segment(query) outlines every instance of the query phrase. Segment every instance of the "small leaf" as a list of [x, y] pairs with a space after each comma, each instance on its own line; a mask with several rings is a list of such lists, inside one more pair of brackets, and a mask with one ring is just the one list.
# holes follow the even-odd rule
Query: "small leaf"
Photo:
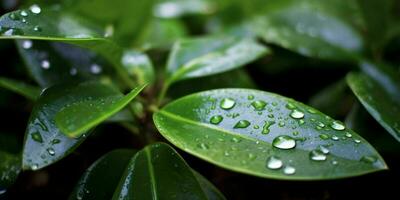
[[[155, 113], [153, 117], [157, 128], [164, 137], [172, 143], [183, 150], [207, 161], [227, 169], [252, 175], [269, 178], [295, 180], [315, 180], [340, 178], [359, 175], [386, 169], [386, 163], [369, 143], [339, 122], [308, 106], [290, 99], [274, 94], [255, 90], [239, 89], [219, 89], [193, 94], [174, 101]], [[370, 162], [364, 162], [367, 157]]]
[[351, 60], [363, 50], [363, 43], [362, 38], [352, 25], [351, 19], [356, 17], [351, 18], [344, 16], [343, 18], [342, 10], [355, 13], [353, 4], [347, 1], [345, 5], [337, 5], [331, 1], [327, 2], [323, 2], [304, 0], [297, 1], [271, 1], [267, 9], [262, 16], [258, 17], [254, 20], [253, 29], [259, 35], [267, 42], [275, 44], [299, 53], [305, 56], [336, 60]]
[[204, 37], [206, 38], [201, 38], [182, 40], [178, 41], [174, 46], [170, 55], [167, 66], [168, 79], [167, 82], [170, 83], [180, 80], [211, 75], [220, 73], [234, 69], [242, 66], [253, 61], [266, 54], [269, 53], [269, 49], [260, 45], [256, 42], [250, 39], [243, 39], [239, 40], [234, 38], [226, 37]]
[[27, 98], [27, 99], [34, 100], [38, 97], [41, 91], [40, 88], [26, 84], [26, 83], [20, 81], [14, 80], [8, 78], [0, 77], [0, 87], [2, 87], [9, 90], [19, 94]]
[[[205, 183], [199, 183], [197, 178], [194, 174], [192, 170], [178, 154], [176, 151], [166, 144], [156, 143], [146, 147], [134, 156], [126, 169], [124, 174], [112, 199], [180, 199], [184, 200], [191, 199], [209, 199], [206, 193], [201, 185]], [[223, 199], [220, 195], [214, 199]]]
[[111, 199], [123, 173], [130, 160], [136, 151], [132, 150], [119, 149], [108, 153], [100, 158], [88, 168], [82, 176], [71, 195], [69, 199], [73, 200], [80, 199], [84, 200], [91, 199], [99, 200], [103, 199], [106, 200]]
[[[80, 123], [74, 128], [88, 130], [117, 111], [116, 109], [122, 108], [125, 103], [134, 96], [139, 89], [135, 89], [125, 97], [121, 97], [121, 93], [112, 87], [96, 82], [84, 82], [84, 83], [64, 85], [57, 85], [45, 90], [38, 100], [31, 114], [26, 131], [25, 142], [23, 153], [23, 168], [36, 170], [56, 162], [70, 153], [82, 142], [86, 139], [88, 132], [83, 134], [78, 138], [72, 138], [68, 137], [60, 130], [56, 124], [56, 117], [61, 110], [62, 114], [57, 118], [63, 119], [71, 108], [75, 108], [86, 103], [92, 103], [98, 105], [99, 101], [104, 100], [104, 105], [99, 104], [100, 108], [89, 110], [84, 107], [79, 116], [84, 117], [94, 117], [92, 118], [80, 118], [78, 119], [87, 123]], [[75, 116], [70, 119], [74, 122], [79, 118]], [[116, 100], [116, 102], [109, 104], [112, 100]], [[73, 132], [76, 136], [80, 132]], [[66, 130], [71, 130], [68, 126]], [[105, 114], [101, 111], [107, 111]]]
[[347, 77], [347, 82], [351, 89], [369, 113], [398, 141], [400, 141], [400, 96], [398, 82], [392, 79], [396, 73], [387, 74], [379, 69], [378, 66], [366, 63], [362, 64], [365, 73], [350, 73]]

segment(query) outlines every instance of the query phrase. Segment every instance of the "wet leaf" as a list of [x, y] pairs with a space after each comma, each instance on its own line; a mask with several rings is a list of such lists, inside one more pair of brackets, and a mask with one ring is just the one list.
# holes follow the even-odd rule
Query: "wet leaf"
[[17, 80], [13, 80], [8, 78], [2, 77], [0, 77], [0, 87], [4, 88], [19, 94], [31, 100], [36, 100], [36, 99], [39, 95], [41, 91], [40, 88], [33, 86]]

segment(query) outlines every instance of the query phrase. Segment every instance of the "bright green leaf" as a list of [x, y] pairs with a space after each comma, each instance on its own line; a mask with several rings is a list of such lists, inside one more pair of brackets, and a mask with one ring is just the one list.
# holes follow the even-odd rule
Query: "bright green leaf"
[[[90, 101], [97, 104], [96, 100], [112, 100], [115, 97], [121, 97], [121, 93], [117, 90], [109, 86], [95, 82], [83, 82], [85, 83], [62, 85], [56, 85], [45, 90], [39, 98], [31, 114], [28, 124], [25, 137], [25, 142], [23, 152], [23, 159], [22, 163], [24, 169], [28, 169], [37, 170], [53, 163], [61, 159], [70, 153], [82, 142], [87, 138], [87, 133], [77, 138], [68, 137], [57, 127], [55, 118], [57, 114], [70, 106]], [[82, 119], [94, 126], [93, 119]], [[121, 99], [131, 98], [134, 93], [131, 93]], [[110, 114], [102, 115], [101, 118], [103, 119]], [[97, 109], [97, 114], [102, 110]], [[108, 101], [104, 101], [104, 103], [111, 103]], [[82, 113], [82, 116], [89, 116]], [[119, 102], [118, 107], [120, 106], [121, 102]], [[81, 124], [88, 127], [86, 124]], [[95, 115], [97, 120], [97, 115]]]
[[203, 92], [184, 97], [169, 104], [159, 111], [155, 113], [153, 118], [158, 129], [165, 138], [175, 145], [183, 150], [207, 161], [227, 169], [252, 175], [269, 178], [295, 180], [309, 180], [332, 179], [359, 175], [386, 169], [386, 164], [372, 146], [353, 131], [348, 129], [341, 123], [308, 106], [290, 99], [274, 94], [255, 90], [239, 89], [222, 89]]
[[80, 179], [70, 197], [71, 200], [81, 199], [84, 200], [92, 199], [97, 200], [107, 200], [111, 199], [123, 173], [130, 160], [136, 151], [133, 150], [118, 149], [108, 153], [100, 158], [87, 169]]
[[[118, 92], [102, 93], [105, 91], [100, 91], [105, 85], [81, 84], [81, 88], [66, 93], [66, 95], [76, 96], [77, 98], [69, 102], [65, 107], [60, 109], [56, 114], [54, 118], [56, 124], [60, 131], [70, 137], [78, 137], [85, 132], [94, 127], [115, 114], [122, 109], [136, 97], [146, 85], [138, 86], [125, 96], [120, 95]], [[94, 96], [87, 99], [78, 97], [85, 90], [83, 89], [92, 90], [97, 90]]]
[[30, 85], [20, 81], [14, 80], [8, 78], [0, 77], [0, 87], [2, 87], [9, 90], [19, 94], [31, 100], [36, 100], [36, 99], [39, 95], [41, 91], [40, 88]]
[[[347, 77], [347, 82], [354, 93], [366, 109], [397, 141], [400, 141], [400, 100], [398, 87], [397, 83], [391, 81], [388, 74], [380, 73], [376, 71], [372, 71], [370, 74], [374, 74], [374, 79], [367, 75], [362, 73], [350, 73]], [[365, 63], [364, 67], [368, 67], [373, 70], [373, 66]]]
[[211, 37], [206, 37], [202, 38], [179, 40], [174, 46], [170, 55], [167, 66], [167, 82], [170, 83], [180, 80], [211, 75], [220, 73], [240, 67], [253, 61], [270, 52], [267, 48], [250, 39], [239, 39], [228, 37], [218, 37], [215, 36]]
[[[146, 147], [134, 156], [126, 169], [124, 174], [112, 199], [180, 199], [184, 200], [191, 199], [212, 199], [207, 196], [209, 191], [203, 191], [204, 183], [200, 183], [192, 170], [178, 154], [176, 151], [166, 144], [156, 143]], [[214, 199], [223, 199], [222, 196], [217, 197], [213, 195]]]

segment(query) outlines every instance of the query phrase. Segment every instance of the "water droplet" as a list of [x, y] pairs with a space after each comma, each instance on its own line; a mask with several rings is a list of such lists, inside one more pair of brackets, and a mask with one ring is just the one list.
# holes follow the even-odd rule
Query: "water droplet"
[[198, 143], [198, 147], [204, 150], [208, 150], [209, 148], [209, 146], [208, 145], [204, 143], [200, 143], [199, 145]]
[[325, 134], [320, 134], [319, 137], [324, 140], [325, 140], [329, 139], [329, 135]]
[[10, 16], [11, 19], [14, 20], [20, 20], [20, 17], [15, 13], [11, 13]]
[[235, 105], [236, 103], [234, 99], [230, 98], [225, 98], [221, 101], [220, 106], [221, 108], [227, 110], [232, 109]]
[[339, 138], [335, 135], [334, 135], [330, 138], [335, 141], [339, 140]]
[[321, 150], [317, 149], [316, 150], [312, 150], [309, 155], [310, 155], [310, 159], [316, 161], [325, 161], [327, 157], [326, 156]]
[[269, 117], [267, 118], [274, 118], [274, 116], [275, 115], [271, 114], [266, 115]]
[[50, 62], [47, 60], [43, 60], [41, 63], [41, 67], [44, 69], [49, 69], [50, 67]]
[[306, 122], [302, 119], [299, 120], [299, 125], [302, 125]]
[[217, 125], [218, 124], [221, 122], [222, 122], [223, 118], [221, 115], [215, 115], [217, 116], [212, 116], [210, 120], [210, 123]]
[[325, 127], [325, 124], [321, 122], [319, 122], [318, 121], [317, 126], [323, 128]]
[[229, 155], [230, 157], [230, 153], [228, 151], [224, 151], [224, 156], [228, 157]]
[[37, 170], [38, 168], [38, 164], [33, 164], [31, 167], [32, 170]]
[[322, 145], [319, 145], [317, 149], [323, 153], [324, 154], [328, 154], [330, 152], [329, 149]]
[[279, 169], [283, 166], [283, 162], [281, 161], [279, 157], [274, 156], [270, 156], [267, 160], [267, 168], [272, 169]]
[[96, 74], [98, 74], [102, 72], [102, 68], [97, 64], [92, 64], [90, 68], [91, 73]]
[[61, 141], [58, 139], [54, 139], [50, 142], [54, 145], [55, 144], [59, 144]]
[[256, 157], [257, 156], [252, 153], [250, 153], [249, 152], [248, 157], [250, 160], [254, 160]]
[[254, 129], [258, 129], [261, 128], [257, 125], [254, 125], [253, 127]]
[[41, 27], [37, 25], [38, 26], [35, 26], [33, 30], [37, 32], [41, 32], [42, 30], [42, 28]]
[[296, 170], [293, 166], [288, 165], [284, 167], [286, 168], [283, 169], [283, 173], [287, 175], [291, 175], [295, 174]]
[[280, 149], [291, 149], [295, 147], [296, 146], [296, 142], [292, 137], [285, 135], [280, 135], [282, 136], [275, 137], [272, 143], [273, 146]]
[[33, 42], [30, 40], [24, 40], [22, 43], [22, 47], [25, 49], [29, 49], [33, 46]]
[[333, 165], [337, 165], [338, 163], [338, 161], [334, 160], [331, 162]]
[[299, 132], [297, 131], [295, 131], [291, 134], [294, 136], [295, 136], [299, 135]]
[[318, 112], [316, 110], [309, 108], [311, 109], [307, 109], [308, 112], [312, 114], [316, 114]]
[[264, 110], [264, 109], [267, 104], [265, 101], [257, 100], [259, 101], [255, 101], [251, 103], [251, 104], [256, 111]]
[[49, 154], [49, 155], [54, 156], [55, 154], [55, 150], [52, 148], [48, 148], [47, 151]]
[[71, 76], [75, 76], [78, 72], [76, 68], [71, 68], [70, 70], [70, 74]]
[[40, 14], [41, 12], [41, 8], [37, 5], [35, 4], [30, 7], [30, 11], [35, 14]]
[[235, 138], [235, 137], [231, 139], [233, 141], [231, 142], [238, 143], [242, 141], [238, 138]]
[[24, 17], [28, 16], [28, 13], [24, 10], [23, 9], [20, 13], [20, 15]]
[[246, 98], [248, 98], [248, 100], [253, 100], [254, 99], [254, 95], [250, 95]]
[[285, 122], [282, 121], [278, 123], [279, 128], [280, 127], [284, 127], [285, 126]]
[[292, 110], [296, 109], [297, 108], [294, 104], [290, 103], [289, 102], [286, 106], [287, 109]]
[[352, 134], [348, 132], [346, 132], [345, 136], [349, 138], [353, 137], [352, 136]]
[[345, 127], [341, 122], [337, 121], [333, 121], [331, 125], [331, 129], [332, 128], [336, 130], [340, 130], [340, 131], [345, 129]]
[[37, 142], [42, 143], [43, 141], [41, 134], [39, 132], [35, 132], [31, 134], [32, 139]]
[[271, 131], [270, 130], [269, 128], [274, 124], [276, 123], [273, 121], [265, 121], [264, 125], [263, 126], [262, 134], [267, 134]]
[[247, 128], [251, 123], [249, 121], [245, 120], [241, 120], [239, 121], [235, 124], [234, 128]]
[[295, 109], [295, 110], [292, 111], [290, 115], [292, 118], [296, 119], [300, 119], [304, 117], [304, 113]]
[[361, 140], [355, 139], [354, 138], [354, 142], [358, 144], [361, 143]]
[[366, 163], [373, 163], [377, 161], [377, 158], [374, 156], [364, 156], [359, 160]]

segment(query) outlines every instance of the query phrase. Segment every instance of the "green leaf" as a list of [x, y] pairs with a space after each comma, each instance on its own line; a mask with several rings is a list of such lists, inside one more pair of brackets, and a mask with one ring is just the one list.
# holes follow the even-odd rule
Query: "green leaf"
[[235, 171], [261, 177], [294, 180], [312, 180], [331, 179], [355, 176], [386, 169], [386, 164], [372, 146], [353, 131], [348, 129], [341, 123], [308, 106], [290, 99], [275, 94], [255, 90], [241, 89], [219, 89], [193, 94], [174, 101], [155, 113], [153, 117], [157, 128], [166, 139], [183, 150], [198, 157], [221, 167]]
[[400, 94], [400, 90], [398, 78], [396, 78], [396, 72], [390, 73], [390, 68], [380, 65], [375, 65], [371, 63], [365, 63], [365, 62], [360, 65], [364, 73], [350, 73], [347, 77], [347, 82], [351, 89], [369, 113], [398, 141], [400, 141]]
[[[78, 130], [76, 128], [88, 130], [97, 124], [111, 115], [111, 112], [115, 114], [116, 108], [120, 109], [132, 96], [135, 96], [138, 89], [135, 89], [123, 98], [120, 92], [112, 87], [96, 82], [83, 82], [85, 83], [62, 85], [57, 85], [49, 88], [44, 91], [38, 100], [31, 114], [28, 124], [25, 137], [25, 142], [23, 152], [23, 168], [35, 170], [42, 168], [59, 160], [70, 153], [82, 142], [86, 139], [87, 134], [83, 134], [78, 138], [73, 138], [66, 136], [56, 123], [58, 118], [59, 124], [61, 119], [73, 108], [82, 107], [80, 117], [94, 117], [78, 119], [90, 124], [79, 123], [74, 129], [62, 127], [68, 130]], [[95, 105], [100, 107], [93, 107], [91, 111], [84, 107], [86, 103]], [[75, 116], [69, 120], [74, 123], [77, 118]], [[112, 111], [105, 113], [101, 111]], [[103, 100], [104, 105], [100, 104]], [[83, 113], [88, 111], [92, 113]], [[115, 102], [111, 103], [113, 99]]]
[[326, 1], [322, 2], [309, 0], [289, 1], [272, 1], [268, 4], [268, 8], [262, 16], [258, 17], [254, 20], [253, 29], [259, 35], [267, 42], [275, 44], [299, 53], [306, 56], [335, 60], [351, 60], [363, 50], [363, 43], [362, 38], [352, 25], [352, 21], [354, 17], [350, 18], [343, 15], [342, 10], [356, 13], [353, 8], [353, 2], [347, 0], [345, 5], [339, 4], [334, 1]]
[[77, 184], [69, 199], [73, 200], [80, 199], [85, 199], [83, 200], [92, 199], [99, 200], [103, 199], [106, 200], [111, 199], [123, 173], [130, 160], [136, 151], [132, 150], [119, 149], [108, 153], [100, 158], [87, 169]]
[[187, 79], [221, 73], [227, 71], [240, 67], [253, 61], [270, 52], [267, 48], [250, 39], [239, 39], [228, 37], [212, 36], [214, 37], [208, 37], [192, 39], [186, 39], [178, 41], [174, 46], [168, 60], [167, 69], [167, 83], [172, 83], [179, 80]]
[[[73, 96], [77, 96], [77, 99], [74, 99], [57, 113], [56, 114], [54, 119], [57, 126], [63, 133], [70, 137], [79, 137], [83, 133], [94, 127], [124, 108], [129, 103], [142, 91], [146, 85], [138, 86], [125, 96], [120, 95], [118, 92], [112, 92], [104, 93], [101, 89], [105, 90], [104, 85], [86, 85], [82, 84], [83, 87], [68, 93], [66, 94]], [[79, 95], [85, 91], [81, 89], [99, 90], [89, 99], [80, 98]]]
[[0, 77], [0, 87], [2, 87], [9, 90], [19, 94], [25, 97], [30, 100], [36, 100], [36, 99], [39, 95], [41, 91], [40, 88], [26, 84], [26, 83], [17, 80], [13, 80], [8, 78]]
[[56, 42], [24, 40], [18, 40], [17, 45], [19, 52], [25, 63], [26, 68], [32, 77], [43, 89], [59, 83], [70, 81], [79, 81], [105, 79], [107, 75], [113, 75], [112, 69], [103, 59], [92, 52], [72, 45]]
[[12, 154], [0, 150], [0, 192], [2, 188], [6, 188], [12, 185], [16, 180], [21, 170], [21, 159], [19, 155]]
[[[178, 154], [176, 151], [166, 144], [156, 143], [146, 147], [134, 156], [126, 169], [124, 174], [112, 199], [186, 199], [212, 199], [207, 196], [208, 192], [203, 191], [202, 185], [194, 174], [192, 170]], [[219, 197], [215, 199], [224, 199]]]
[[[112, 65], [119, 76], [129, 87], [133, 88], [136, 84], [129, 75], [124, 68], [122, 60], [124, 53], [124, 49], [117, 45], [111, 40], [105, 37], [107, 33], [103, 28], [94, 23], [89, 22], [84, 18], [68, 12], [60, 12], [59, 7], [55, 6], [48, 8], [43, 8], [35, 7], [25, 10], [20, 10], [5, 14], [0, 19], [0, 32], [1, 34], [0, 39], [31, 39], [40, 40], [57, 41], [77, 45], [95, 52], [102, 56]], [[33, 9], [37, 14], [33, 13]], [[27, 17], [23, 13], [27, 13]], [[132, 77], [136, 79], [138, 77]]]

